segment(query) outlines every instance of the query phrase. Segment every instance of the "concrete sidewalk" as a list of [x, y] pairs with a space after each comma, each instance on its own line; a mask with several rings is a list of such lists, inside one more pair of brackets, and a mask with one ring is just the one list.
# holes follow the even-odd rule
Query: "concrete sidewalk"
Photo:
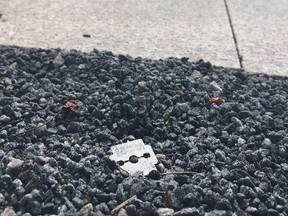
[[239, 1], [235, 0], [227, 0], [232, 18], [234, 29], [235, 29], [240, 53], [243, 57], [243, 65], [246, 70], [254, 72], [261, 72], [278, 75], [288, 76], [288, 0], [243, 0]]
[[0, 21], [0, 44], [32, 47], [76, 49], [88, 52], [95, 48], [99, 50], [109, 50], [116, 54], [129, 54], [135, 57], [139, 56], [159, 59], [171, 56], [180, 57], [189, 57], [191, 61], [196, 61], [200, 58], [219, 66], [240, 68], [239, 55], [243, 55], [243, 65], [246, 70], [252, 72], [261, 72], [280, 75], [288, 75], [287, 49], [288, 22], [286, 13], [288, 6], [288, 2], [284, 0], [266, 0], [244, 1], [226, 0], [237, 40], [240, 54], [237, 54], [224, 0], [183, 0], [179, 1], [171, 0], [141, 0], [137, 1], [127, 0], [84, 0], [80, 1], [74, 0], [65, 1], [61, 0], [12, 0], [0, 2], [0, 11], [3, 15]]

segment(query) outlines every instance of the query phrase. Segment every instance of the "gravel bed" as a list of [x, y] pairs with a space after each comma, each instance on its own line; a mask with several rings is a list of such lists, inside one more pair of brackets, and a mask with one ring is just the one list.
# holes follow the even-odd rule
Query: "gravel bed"
[[[191, 62], [186, 58], [178, 59], [153, 60], [125, 55], [115, 55], [111, 52], [100, 52], [95, 49], [90, 54], [74, 50], [68, 51], [57, 49], [29, 49], [16, 47], [0, 46], [0, 214], [5, 215], [93, 215], [98, 216], [109, 215], [116, 206], [133, 196], [138, 196], [116, 213], [121, 216], [144, 215], [174, 216], [195, 215], [288, 215], [288, 141], [287, 132], [288, 118], [287, 114], [288, 80], [282, 77], [272, 77], [262, 74], [250, 75], [241, 70], [217, 67], [202, 60]], [[111, 146], [134, 139], [143, 139], [144, 143], [151, 145], [155, 153], [164, 154], [167, 158], [157, 163], [157, 170], [144, 177], [140, 172], [130, 176], [113, 161], [109, 160]], [[62, 113], [54, 118], [64, 104], [70, 100], [75, 100], [81, 107], [81, 114], [75, 115]], [[22, 132], [48, 121], [46, 126], [26, 133]], [[223, 104], [210, 103], [214, 96], [225, 100]]]

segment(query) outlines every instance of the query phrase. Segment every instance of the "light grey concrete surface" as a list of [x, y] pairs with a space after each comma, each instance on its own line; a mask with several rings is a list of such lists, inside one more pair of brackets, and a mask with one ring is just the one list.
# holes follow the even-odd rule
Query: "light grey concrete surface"
[[[0, 10], [3, 14], [0, 23], [0, 44], [32, 47], [76, 49], [89, 52], [94, 48], [111, 51], [116, 54], [129, 54], [135, 57], [139, 56], [158, 59], [171, 56], [180, 57], [189, 57], [191, 61], [196, 61], [201, 58], [215, 65], [227, 67], [239, 67], [239, 65], [223, 0], [137, 0], [68, 0], [0, 0]], [[84, 38], [82, 34], [90, 34], [91, 38]]]
[[243, 65], [246, 70], [252, 72], [261, 72], [276, 75], [288, 76], [288, 1], [286, 0], [240, 0], [229, 0], [228, 3], [229, 8], [237, 38], [240, 52], [243, 56]]
[[[240, 68], [225, 7], [224, 0], [124, 0], [68, 0], [0, 0], [0, 13], [4, 14], [0, 20], [0, 44], [30, 47], [75, 49], [88, 52], [95, 48], [99, 50], [109, 50], [116, 54], [129, 54], [135, 57], [139, 56], [157, 59], [173, 56], [178, 57], [189, 57], [191, 61], [196, 61], [201, 58], [219, 66]], [[226, 0], [228, 5], [238, 43], [240, 53], [243, 57], [243, 67], [250, 72], [288, 76], [288, 0], [282, 0]], [[83, 37], [83, 34], [90, 34], [90, 38]]]

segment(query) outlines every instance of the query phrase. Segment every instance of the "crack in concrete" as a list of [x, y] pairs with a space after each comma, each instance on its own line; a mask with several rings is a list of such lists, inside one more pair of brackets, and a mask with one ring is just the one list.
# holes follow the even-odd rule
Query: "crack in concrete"
[[232, 34], [234, 43], [235, 45], [236, 52], [238, 57], [240, 68], [243, 68], [243, 63], [242, 65], [243, 57], [240, 53], [237, 40], [235, 32], [233, 25], [232, 20], [229, 9], [227, 2], [227, 0], [224, 0], [224, 4], [226, 9], [226, 11], [228, 18]]

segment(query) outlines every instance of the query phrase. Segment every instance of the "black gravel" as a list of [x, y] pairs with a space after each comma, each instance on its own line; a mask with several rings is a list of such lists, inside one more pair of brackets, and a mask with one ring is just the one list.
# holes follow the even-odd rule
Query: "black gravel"
[[[192, 63], [186, 58], [179, 59], [171, 58], [160, 60], [138, 58], [94, 50], [90, 54], [73, 50], [67, 51], [56, 49], [27, 49], [15, 47], [0, 46], [0, 209], [0, 213], [7, 215], [111, 215], [111, 210], [119, 204], [136, 194], [137, 198], [120, 211], [119, 215], [178, 215], [288, 215], [288, 115], [288, 82], [287, 78], [264, 75], [250, 75], [241, 70], [217, 67], [201, 60]], [[109, 150], [111, 146], [139, 138], [143, 139], [145, 144], [150, 144], [155, 152], [166, 155], [166, 159], [157, 165], [159, 170], [146, 177], [139, 173], [130, 177], [118, 167], [115, 162], [109, 160]], [[33, 132], [17, 135], [25, 130], [50, 120], [67, 101], [73, 99], [81, 106], [81, 112], [79, 116], [60, 115], [43, 127]], [[220, 106], [209, 102], [210, 97], [220, 97], [226, 101]], [[178, 174], [163, 175], [168, 172], [177, 172]]]

